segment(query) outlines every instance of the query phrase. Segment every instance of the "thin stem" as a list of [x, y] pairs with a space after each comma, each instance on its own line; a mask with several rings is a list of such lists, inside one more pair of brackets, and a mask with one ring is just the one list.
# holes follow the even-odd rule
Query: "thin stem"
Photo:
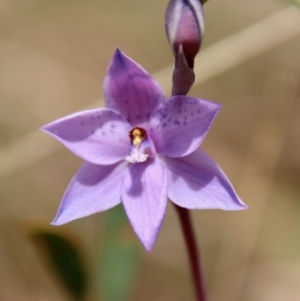
[[201, 264], [200, 255], [198, 250], [195, 237], [191, 220], [189, 212], [187, 209], [180, 207], [174, 204], [179, 217], [187, 249], [189, 260], [195, 290], [197, 301], [207, 301], [206, 294]]

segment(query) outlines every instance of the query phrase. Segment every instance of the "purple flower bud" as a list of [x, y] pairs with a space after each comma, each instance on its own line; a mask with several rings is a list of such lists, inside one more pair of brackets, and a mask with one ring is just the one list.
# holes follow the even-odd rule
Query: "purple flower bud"
[[199, 0], [170, 0], [166, 11], [165, 20], [165, 24], [167, 36], [173, 52], [176, 58], [178, 55], [179, 45], [182, 44], [184, 54], [190, 68], [193, 68], [194, 63], [194, 59], [200, 48], [203, 34], [204, 32], [204, 20], [202, 8], [201, 4]]

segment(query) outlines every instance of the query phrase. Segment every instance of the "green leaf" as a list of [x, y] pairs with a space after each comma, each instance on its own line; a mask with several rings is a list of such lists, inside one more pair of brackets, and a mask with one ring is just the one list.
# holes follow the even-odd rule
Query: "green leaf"
[[63, 284], [69, 291], [73, 295], [74, 299], [79, 301], [83, 299], [86, 292], [86, 287], [87, 281], [86, 274], [83, 267], [79, 253], [75, 246], [68, 240], [58, 234], [45, 231], [39, 231], [32, 235], [32, 237], [46, 261], [52, 266]]
[[98, 255], [97, 268], [97, 278], [98, 284], [97, 286], [101, 300], [108, 301], [124, 301], [129, 300], [134, 286], [137, 272], [139, 253], [139, 249], [138, 242], [128, 222], [122, 206], [117, 206], [106, 213], [106, 218], [104, 228], [104, 238]]

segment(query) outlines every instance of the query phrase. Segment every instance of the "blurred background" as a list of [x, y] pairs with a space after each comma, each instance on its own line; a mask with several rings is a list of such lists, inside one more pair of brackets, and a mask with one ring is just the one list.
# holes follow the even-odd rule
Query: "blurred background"
[[[39, 127], [62, 116], [87, 108], [103, 106], [102, 83], [107, 66], [117, 46], [152, 74], [169, 94], [173, 59], [164, 31], [164, 16], [167, 0], [142, 1], [138, 0], [1, 0], [0, 9], [0, 301], [38, 300], [99, 300], [103, 301], [134, 300], [169, 301], [190, 300], [194, 298], [185, 248], [175, 211], [170, 203], [159, 237], [151, 254], [145, 251], [132, 231], [121, 207], [58, 227], [48, 226], [55, 214], [66, 186], [82, 162], [48, 135], [38, 131]], [[210, 0], [204, 6], [206, 21], [206, 31], [203, 45], [196, 64], [197, 83], [189, 94], [222, 103], [223, 107], [203, 145], [204, 149], [216, 160], [230, 178], [238, 193], [250, 208], [241, 212], [228, 212], [208, 210], [191, 212], [202, 257], [210, 301], [259, 301], [300, 300], [300, 74], [300, 6], [286, 0], [243, 1], [237, 0]]]

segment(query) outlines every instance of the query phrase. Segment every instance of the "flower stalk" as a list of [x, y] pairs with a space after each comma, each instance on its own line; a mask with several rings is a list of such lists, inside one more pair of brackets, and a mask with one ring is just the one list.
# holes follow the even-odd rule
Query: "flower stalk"
[[197, 301], [207, 301], [206, 294], [205, 284], [204, 280], [202, 267], [201, 263], [200, 254], [197, 245], [193, 228], [191, 220], [189, 211], [187, 209], [174, 204], [177, 213], [179, 218], [187, 250], [188, 254], [190, 267]]
[[[167, 36], [175, 57], [175, 66], [172, 77], [173, 84], [172, 89], [172, 95], [187, 95], [195, 80], [195, 74], [193, 69], [194, 65], [194, 59], [200, 49], [202, 37], [204, 30], [203, 13], [200, 4], [193, 0], [188, 1], [176, 0], [171, 0], [167, 8], [166, 15], [166, 28]], [[197, 245], [195, 236], [189, 211], [185, 208], [181, 207], [174, 203], [175, 208], [178, 215], [182, 230], [188, 255], [191, 272], [197, 301], [206, 301], [206, 292], [199, 251]]]

